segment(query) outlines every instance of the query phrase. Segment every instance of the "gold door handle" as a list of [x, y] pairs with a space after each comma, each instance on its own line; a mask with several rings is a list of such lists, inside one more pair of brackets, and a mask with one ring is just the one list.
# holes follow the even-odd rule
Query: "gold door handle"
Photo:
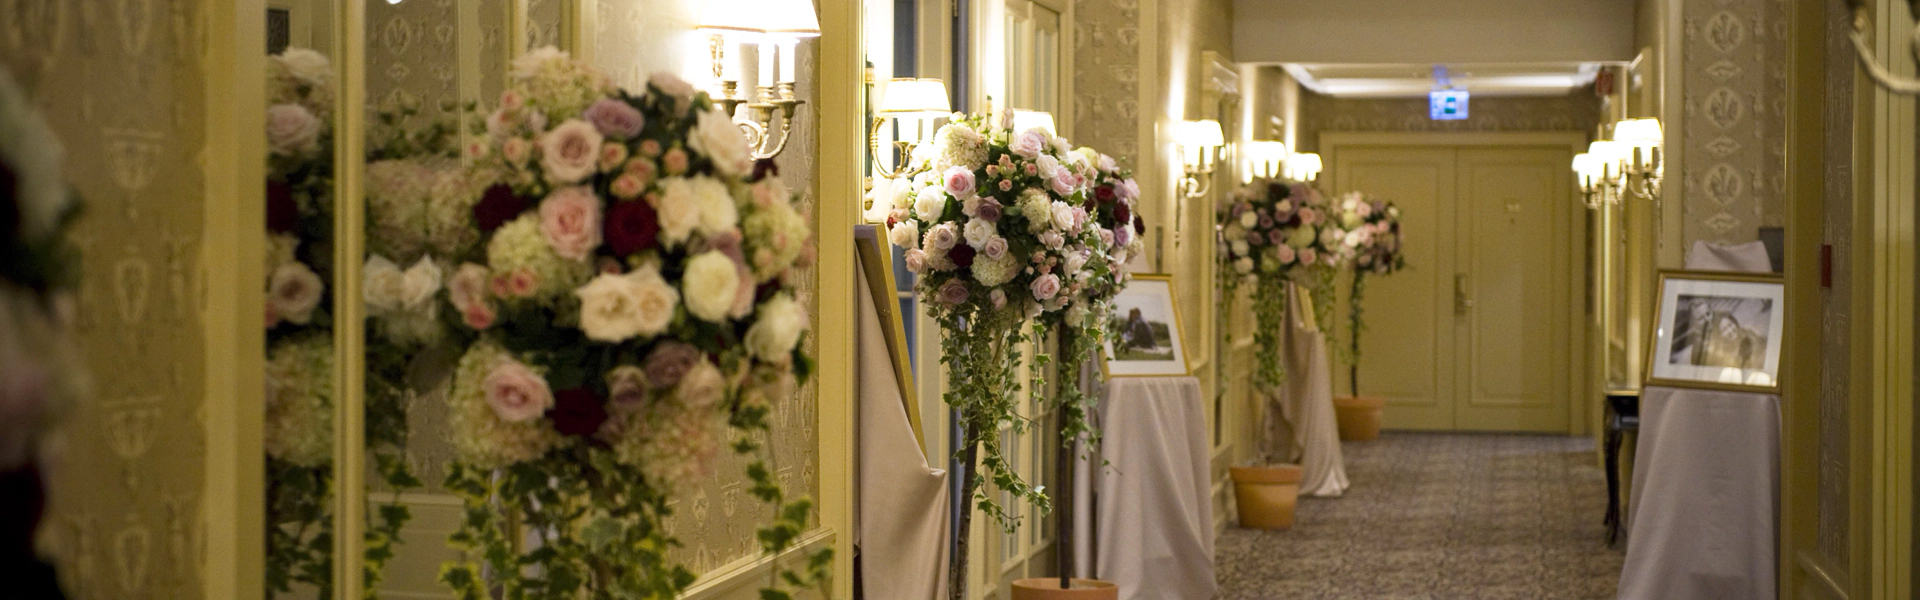
[[1470, 286], [1470, 275], [1466, 273], [1456, 273], [1454, 280], [1454, 310], [1457, 316], [1466, 316], [1474, 304], [1467, 293]]

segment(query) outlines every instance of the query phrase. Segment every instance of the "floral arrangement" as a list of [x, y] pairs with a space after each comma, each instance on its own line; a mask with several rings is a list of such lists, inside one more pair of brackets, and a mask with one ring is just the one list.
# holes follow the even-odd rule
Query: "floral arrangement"
[[1335, 199], [1337, 218], [1346, 233], [1345, 244], [1352, 249], [1352, 277], [1349, 298], [1349, 337], [1348, 356], [1351, 390], [1358, 395], [1358, 362], [1360, 351], [1359, 339], [1365, 329], [1362, 306], [1366, 276], [1371, 275], [1389, 275], [1406, 268], [1406, 261], [1401, 248], [1400, 210], [1391, 203], [1359, 192], [1350, 192]]
[[[1302, 283], [1317, 298], [1330, 298], [1335, 270], [1351, 257], [1351, 248], [1345, 245], [1346, 233], [1335, 218], [1333, 204], [1308, 184], [1284, 180], [1256, 179], [1230, 194], [1216, 209], [1219, 257], [1223, 264], [1221, 285], [1230, 297], [1241, 285], [1253, 285], [1254, 314], [1258, 322], [1255, 340], [1261, 360], [1256, 361], [1255, 384], [1271, 390], [1284, 382], [1278, 324], [1285, 320], [1286, 284], [1291, 281]], [[1324, 301], [1316, 303], [1316, 313], [1332, 307]]]
[[[667, 555], [679, 543], [662, 528], [673, 489], [708, 474], [723, 445], [741, 454], [760, 453], [772, 404], [786, 400], [810, 375], [812, 359], [801, 344], [810, 316], [794, 285], [813, 257], [809, 226], [769, 163], [755, 164], [740, 129], [702, 93], [672, 75], [655, 74], [638, 94], [615, 88], [602, 74], [550, 47], [515, 59], [507, 88], [464, 153], [474, 166], [472, 177], [489, 183], [469, 211], [477, 243], [458, 257], [446, 286], [451, 311], [476, 338], [458, 361], [448, 399], [455, 457], [445, 485], [464, 497], [467, 517], [451, 539], [473, 558], [445, 564], [440, 579], [462, 598], [553, 596], [605, 598], [677, 596], [695, 577]], [[810, 501], [785, 498], [763, 457], [748, 465], [752, 495], [775, 505], [774, 522], [758, 532], [763, 550], [778, 556], [803, 532]], [[821, 552], [799, 569], [779, 567], [776, 581], [795, 586], [819, 585], [828, 572], [832, 555]], [[515, 523], [539, 533], [538, 549], [516, 552]], [[786, 591], [768, 588], [762, 597], [784, 598]]]
[[[1043, 316], [1043, 326], [1059, 329], [1064, 335], [1060, 343], [1065, 352], [1064, 362], [1075, 373], [1099, 373], [1088, 364], [1109, 336], [1113, 299], [1132, 279], [1128, 261], [1143, 252], [1144, 220], [1136, 211], [1141, 189], [1129, 170], [1122, 169], [1114, 158], [1087, 147], [1074, 150], [1094, 167], [1083, 202], [1098, 240], [1091, 258], [1071, 276], [1084, 283], [1066, 311]], [[1062, 385], [1055, 397], [1055, 403], [1062, 411], [1061, 443], [1069, 445], [1084, 438], [1089, 449], [1097, 445], [1100, 435], [1089, 423], [1087, 416], [1095, 399], [1084, 393], [1078, 385]], [[1047, 317], [1054, 315], [1056, 323], [1048, 323]]]
[[[332, 585], [331, 504], [335, 388], [330, 300], [326, 285], [332, 273], [333, 185], [332, 69], [327, 57], [311, 50], [292, 48], [269, 59], [267, 132], [269, 147], [268, 193], [269, 275], [265, 323], [268, 337], [266, 431], [269, 475], [267, 581], [269, 592], [285, 593], [297, 584], [312, 585], [328, 596]], [[382, 576], [393, 545], [411, 515], [396, 493], [422, 485], [403, 461], [406, 433], [403, 380], [405, 356], [418, 345], [396, 346], [386, 338], [368, 335], [367, 441], [380, 479], [397, 497], [369, 516], [363, 562], [369, 598]], [[368, 329], [393, 329], [386, 323], [399, 320], [382, 311], [374, 296], [381, 290], [401, 288], [416, 307], [441, 286], [438, 273], [428, 264], [389, 286], [369, 275], [368, 304], [375, 312]]]

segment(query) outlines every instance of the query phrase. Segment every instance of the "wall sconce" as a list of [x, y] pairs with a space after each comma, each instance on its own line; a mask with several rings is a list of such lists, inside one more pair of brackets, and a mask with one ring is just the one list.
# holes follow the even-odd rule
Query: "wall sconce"
[[[929, 127], [934, 121], [951, 113], [948, 94], [942, 80], [935, 78], [896, 78], [887, 83], [869, 131], [869, 144], [875, 171], [883, 178], [894, 178], [919, 144], [929, 137]], [[899, 150], [901, 164], [891, 168], [884, 165], [881, 159], [880, 134], [882, 127], [890, 118], [902, 122], [901, 138], [894, 143]]]
[[1597, 209], [1604, 205], [1618, 205], [1626, 179], [1620, 168], [1626, 161], [1629, 148], [1620, 142], [1608, 140], [1598, 140], [1591, 143], [1587, 152], [1575, 156], [1572, 166], [1579, 180], [1585, 204], [1589, 209]]
[[1219, 148], [1224, 145], [1224, 135], [1218, 122], [1214, 120], [1186, 121], [1178, 123], [1174, 132], [1176, 141], [1182, 152], [1184, 176], [1179, 184], [1183, 194], [1189, 198], [1202, 197], [1209, 193], [1212, 175]]
[[[1875, 55], [1867, 40], [1872, 23], [1872, 10], [1867, 0], [1847, 0], [1854, 12], [1850, 37], [1859, 56], [1864, 71], [1879, 85], [1896, 94], [1911, 95], [1920, 95], [1920, 80], [1897, 76]], [[1920, 0], [1908, 0], [1910, 12], [1917, 20], [1911, 40], [1916, 59], [1920, 59]]]
[[1014, 109], [1013, 114], [1013, 125], [1012, 130], [1016, 132], [1023, 132], [1037, 127], [1043, 129], [1050, 135], [1058, 136], [1054, 119], [1051, 114], [1043, 111], [1036, 111], [1020, 109]]
[[1645, 199], [1653, 199], [1660, 194], [1663, 171], [1661, 151], [1664, 138], [1660, 122], [1655, 118], [1626, 119], [1617, 123], [1614, 128], [1613, 141], [1623, 146], [1619, 171], [1625, 176], [1639, 177], [1639, 184], [1628, 186], [1635, 196]]
[[1246, 180], [1250, 181], [1254, 178], [1274, 178], [1280, 176], [1288, 157], [1288, 148], [1284, 142], [1274, 141], [1254, 141], [1247, 144], [1244, 153], [1249, 158], [1249, 170]]
[[1302, 182], [1313, 182], [1321, 172], [1323, 165], [1321, 157], [1316, 153], [1294, 153], [1289, 155], [1285, 165], [1286, 178]]
[[[696, 30], [711, 33], [709, 47], [713, 60], [713, 75], [721, 86], [714, 100], [729, 117], [734, 119], [746, 135], [756, 159], [774, 158], [783, 151], [791, 133], [796, 110], [804, 101], [796, 98], [794, 86], [796, 77], [795, 56], [799, 39], [821, 35], [818, 19], [810, 0], [709, 0]], [[758, 91], [752, 100], [739, 95], [740, 68], [726, 60], [727, 48], [737, 48], [740, 41], [751, 41], [759, 45]], [[745, 118], [735, 116], [736, 108], [745, 103], [749, 111]], [[776, 112], [780, 114], [778, 137], [773, 134]], [[779, 56], [779, 77], [775, 83], [775, 51]]]

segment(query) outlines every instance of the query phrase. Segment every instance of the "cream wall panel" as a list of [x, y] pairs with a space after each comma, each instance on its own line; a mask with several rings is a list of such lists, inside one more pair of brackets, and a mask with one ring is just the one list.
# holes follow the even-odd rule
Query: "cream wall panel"
[[1235, 57], [1242, 62], [1367, 63], [1405, 63], [1626, 61], [1632, 59], [1634, 0], [1452, 0], [1445, 2], [1408, 2], [1404, 0], [1235, 0], [1233, 32]]

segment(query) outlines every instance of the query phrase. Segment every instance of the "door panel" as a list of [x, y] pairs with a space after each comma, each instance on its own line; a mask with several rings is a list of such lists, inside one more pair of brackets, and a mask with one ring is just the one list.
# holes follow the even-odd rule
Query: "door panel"
[[1380, 148], [1342, 149], [1337, 167], [1338, 192], [1359, 190], [1394, 201], [1403, 213], [1403, 243], [1409, 263], [1421, 266], [1389, 277], [1368, 278], [1364, 310], [1376, 334], [1362, 337], [1362, 389], [1368, 395], [1384, 397], [1389, 404], [1383, 415], [1385, 427], [1399, 429], [1452, 429], [1453, 380], [1452, 271], [1451, 221], [1456, 189], [1454, 148]]
[[1516, 149], [1462, 149], [1458, 155], [1459, 189], [1455, 241], [1461, 260], [1455, 272], [1463, 274], [1469, 308], [1459, 319], [1462, 386], [1455, 407], [1455, 429], [1517, 431], [1565, 431], [1568, 423], [1566, 394], [1569, 362], [1565, 352], [1568, 329], [1575, 325], [1564, 312], [1567, 283], [1565, 243], [1559, 243], [1570, 202], [1566, 197], [1565, 149], [1524, 148]]

